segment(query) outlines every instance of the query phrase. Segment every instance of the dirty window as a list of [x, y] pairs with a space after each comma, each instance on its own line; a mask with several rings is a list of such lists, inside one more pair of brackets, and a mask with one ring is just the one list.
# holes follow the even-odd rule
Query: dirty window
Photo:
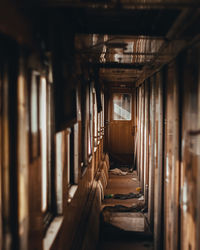
[[113, 94], [113, 120], [131, 120], [131, 105], [132, 99], [130, 94], [120, 94], [116, 93], [118, 94]]

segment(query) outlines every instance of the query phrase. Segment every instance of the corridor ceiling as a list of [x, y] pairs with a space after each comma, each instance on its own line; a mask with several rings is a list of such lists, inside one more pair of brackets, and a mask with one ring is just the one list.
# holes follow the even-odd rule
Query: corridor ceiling
[[[76, 34], [75, 39], [75, 48], [76, 56], [84, 58], [84, 61], [93, 64], [98, 65], [100, 69], [99, 73], [102, 80], [106, 83], [130, 83], [134, 85], [139, 84], [161, 67], [175, 57], [185, 47], [196, 41], [194, 35], [199, 33], [198, 28], [200, 27], [200, 0], [95, 0], [91, 1], [83, 0], [41, 0], [39, 1], [34, 1], [34, 4], [39, 4], [41, 8], [47, 10], [52, 14], [52, 18], [54, 18], [53, 12], [57, 12], [65, 18], [66, 22], [70, 22]], [[193, 23], [199, 24], [194, 26]]]

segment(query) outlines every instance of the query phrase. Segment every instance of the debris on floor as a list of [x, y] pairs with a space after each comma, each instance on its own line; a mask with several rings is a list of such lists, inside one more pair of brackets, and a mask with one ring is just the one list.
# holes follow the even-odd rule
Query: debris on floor
[[141, 187], [137, 187], [136, 190], [137, 192], [141, 192]]
[[106, 199], [113, 198], [114, 194], [108, 194], [103, 197]]
[[142, 197], [138, 198], [139, 201], [143, 201], [144, 200], [144, 196], [140, 196]]
[[137, 178], [132, 178], [133, 181], [137, 181]]
[[139, 203], [137, 204], [136, 204], [132, 206], [117, 205], [113, 206], [105, 206], [102, 211], [104, 213], [105, 211], [114, 212], [139, 212], [144, 210], [145, 209], [144, 204], [145, 203]]
[[123, 176], [128, 174], [128, 172], [124, 172], [121, 170], [117, 168], [115, 168], [108, 171], [111, 172], [113, 174], [119, 175], [123, 175]]
[[105, 200], [106, 199], [110, 198], [123, 200], [137, 198], [139, 198], [143, 195], [140, 193], [129, 193], [127, 194], [109, 194], [104, 196]]
[[147, 213], [148, 211], [148, 207], [146, 206], [140, 211], [143, 213]]

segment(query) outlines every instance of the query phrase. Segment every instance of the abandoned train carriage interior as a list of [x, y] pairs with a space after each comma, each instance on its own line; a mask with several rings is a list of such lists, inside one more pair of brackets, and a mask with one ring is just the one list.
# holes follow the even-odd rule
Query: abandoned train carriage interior
[[154, 249], [159, 250], [200, 250], [200, 245], [200, 29], [200, 0], [29, 0], [1, 0], [0, 7], [0, 250], [134, 250]]

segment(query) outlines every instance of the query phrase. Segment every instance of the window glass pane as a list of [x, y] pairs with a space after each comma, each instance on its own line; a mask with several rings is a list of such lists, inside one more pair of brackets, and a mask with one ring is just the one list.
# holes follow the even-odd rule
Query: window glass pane
[[97, 123], [98, 129], [98, 133], [97, 131], [98, 135], [98, 143], [99, 145], [100, 137], [101, 123], [101, 113], [102, 112], [98, 113], [98, 122], [97, 120], [98, 125]]
[[37, 81], [36, 79], [37, 75], [33, 73], [32, 75], [31, 84], [31, 132], [33, 133], [37, 133], [38, 129], [38, 119], [37, 115], [38, 115], [37, 109], [38, 105], [37, 107], [38, 101], [37, 101], [38, 96], [37, 89]]
[[66, 132], [67, 134], [66, 139], [67, 155], [67, 184], [70, 185], [70, 136], [71, 130], [69, 127]]
[[90, 99], [89, 97], [90, 101], [90, 113], [89, 117], [90, 121], [90, 126], [88, 136], [89, 134], [89, 138], [88, 141], [89, 139], [88, 148], [89, 146], [88, 150], [88, 154], [91, 155], [93, 146], [93, 85], [91, 82], [90, 89]]
[[56, 193], [57, 207], [57, 211], [60, 215], [62, 212], [62, 206], [63, 198], [62, 200], [63, 195], [62, 188], [62, 181], [63, 175], [62, 177], [63, 169], [63, 136], [63, 132], [60, 132], [56, 134]]
[[47, 173], [48, 175], [47, 170], [47, 109], [46, 100], [47, 102], [46, 93], [46, 82], [45, 78], [41, 78], [40, 95], [40, 117], [41, 145], [41, 156], [42, 176], [42, 211], [45, 211], [47, 208]]
[[129, 94], [113, 94], [113, 120], [131, 120], [131, 95]]
[[73, 165], [74, 169], [74, 183], [72, 184], [78, 184], [78, 175], [79, 159], [79, 151], [78, 153], [79, 145], [79, 141], [78, 143], [79, 136], [78, 131], [79, 133], [79, 127], [77, 122], [74, 126], [74, 167]]
[[96, 148], [97, 144], [97, 106], [96, 97], [96, 93], [95, 89], [93, 89], [94, 103], [94, 139], [95, 137], [94, 141], [94, 145]]

